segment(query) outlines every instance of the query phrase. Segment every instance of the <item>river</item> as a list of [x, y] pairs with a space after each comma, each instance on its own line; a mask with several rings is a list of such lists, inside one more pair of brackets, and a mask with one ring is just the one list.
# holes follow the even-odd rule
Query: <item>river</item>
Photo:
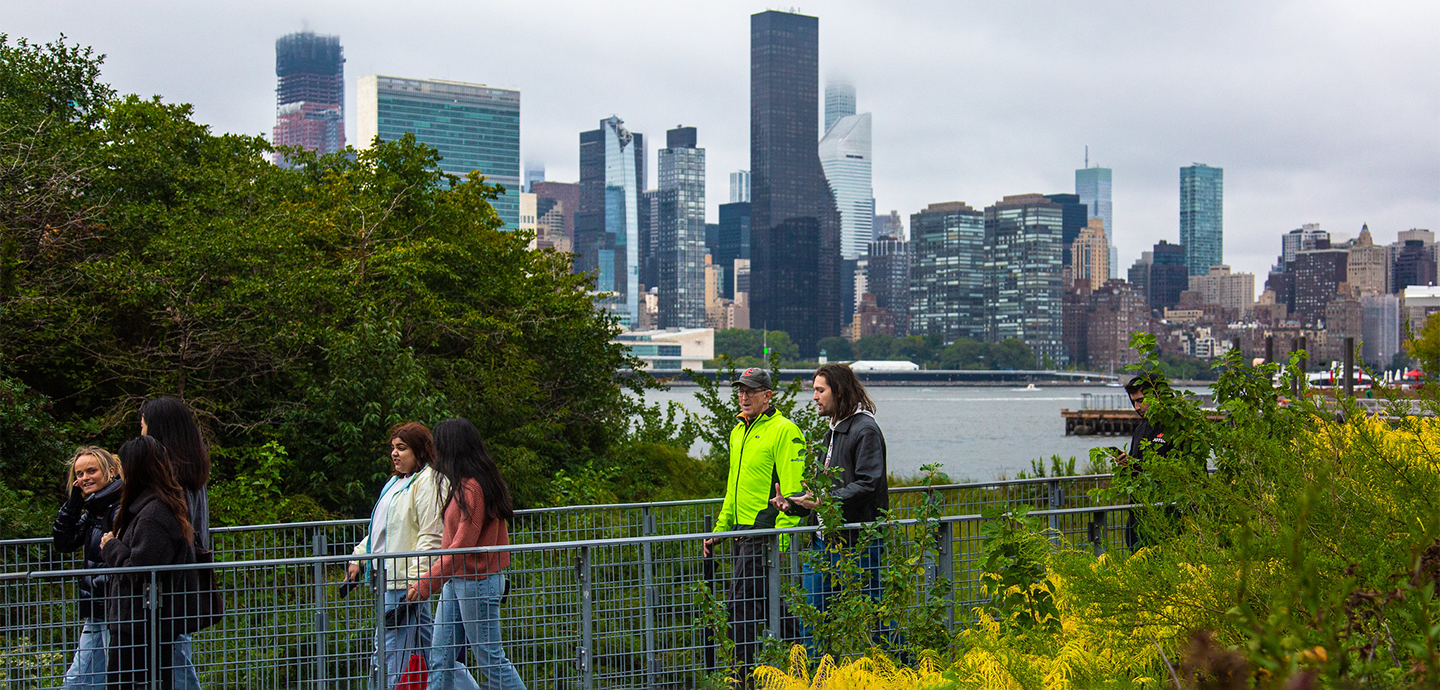
[[[876, 418], [886, 437], [888, 470], [893, 475], [918, 475], [921, 465], [938, 462], [953, 481], [1013, 478], [1017, 472], [1030, 469], [1032, 459], [1048, 459], [1053, 455], [1077, 458], [1076, 471], [1084, 472], [1091, 448], [1128, 444], [1128, 437], [1087, 437], [1065, 436], [1061, 408], [1079, 409], [1084, 394], [1124, 396], [1124, 389], [1101, 387], [1040, 387], [1032, 390], [1021, 387], [938, 387], [878, 386], [867, 389], [877, 406]], [[698, 387], [678, 386], [666, 391], [648, 392], [647, 402], [676, 401], [693, 413], [702, 411], [695, 397]], [[705, 449], [697, 444], [692, 453], [701, 453]]]

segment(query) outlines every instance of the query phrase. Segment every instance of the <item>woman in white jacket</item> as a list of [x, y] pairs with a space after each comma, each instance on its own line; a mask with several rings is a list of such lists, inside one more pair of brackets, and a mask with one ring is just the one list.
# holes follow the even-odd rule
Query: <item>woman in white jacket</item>
[[[431, 432], [421, 423], [411, 422], [396, 427], [390, 432], [391, 457], [395, 472], [383, 489], [372, 513], [368, 534], [354, 548], [353, 555], [439, 550], [442, 541], [443, 519], [439, 498], [443, 489], [429, 465], [435, 453]], [[384, 635], [385, 688], [394, 688], [411, 656], [417, 654], [424, 656], [431, 645], [432, 619], [429, 602], [405, 603], [406, 589], [431, 567], [433, 560], [427, 557], [383, 558], [385, 566], [381, 571], [386, 617], [377, 628], [377, 651], [371, 678], [379, 678], [380, 635]], [[374, 559], [350, 564], [348, 580], [355, 581], [369, 571]]]

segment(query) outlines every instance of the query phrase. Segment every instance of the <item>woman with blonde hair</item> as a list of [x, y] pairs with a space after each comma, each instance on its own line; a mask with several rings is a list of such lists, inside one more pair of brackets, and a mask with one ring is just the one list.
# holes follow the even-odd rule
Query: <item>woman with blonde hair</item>
[[[101, 550], [101, 542], [104, 534], [112, 529], [123, 490], [119, 460], [109, 452], [95, 445], [76, 449], [66, 464], [66, 479], [70, 486], [69, 498], [59, 509], [51, 531], [55, 550], [63, 553], [83, 549], [84, 568], [105, 568]], [[106, 682], [106, 649], [109, 637], [105, 621], [104, 600], [107, 584], [105, 575], [82, 575], [78, 579], [78, 610], [84, 622], [75, 656], [65, 675], [63, 687], [69, 690], [103, 688]]]
[[[390, 433], [392, 475], [384, 487], [372, 513], [368, 533], [354, 548], [353, 555], [412, 552], [440, 549], [444, 529], [440, 498], [441, 485], [430, 465], [436, 455], [430, 430], [421, 423], [411, 422], [394, 427]], [[377, 631], [377, 651], [383, 634], [385, 659], [377, 658], [372, 672], [384, 688], [394, 688], [413, 655], [424, 658], [431, 643], [432, 620], [429, 602], [404, 602], [407, 588], [432, 566], [430, 558], [385, 558], [380, 574], [383, 579], [385, 616]], [[367, 560], [350, 564], [347, 581], [359, 581], [363, 569], [368, 572], [374, 560]]]

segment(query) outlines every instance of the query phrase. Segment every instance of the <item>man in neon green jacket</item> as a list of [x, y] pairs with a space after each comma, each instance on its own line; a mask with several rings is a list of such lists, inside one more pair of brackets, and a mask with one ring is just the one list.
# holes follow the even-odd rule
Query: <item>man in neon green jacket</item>
[[[772, 488], [778, 485], [784, 495], [800, 494], [807, 447], [801, 430], [772, 406], [773, 388], [769, 372], [759, 368], [748, 368], [733, 383], [741, 409], [740, 420], [730, 434], [730, 458], [725, 497], [715, 528], [715, 532], [791, 527], [799, 524], [800, 518], [782, 513], [771, 505]], [[749, 667], [759, 647], [757, 637], [766, 612], [766, 590], [763, 558], [765, 538], [738, 538], [733, 552], [733, 568], [727, 607], [738, 661]], [[719, 537], [703, 541], [704, 556], [710, 557]], [[782, 539], [782, 549], [788, 540]]]

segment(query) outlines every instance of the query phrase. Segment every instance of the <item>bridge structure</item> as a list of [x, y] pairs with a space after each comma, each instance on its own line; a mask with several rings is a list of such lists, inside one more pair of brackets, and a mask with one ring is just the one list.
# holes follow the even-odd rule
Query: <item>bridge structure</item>
[[[78, 553], [58, 553], [48, 538], [0, 540], [0, 686], [8, 688], [60, 688], [83, 627], [77, 605], [77, 582], [81, 574], [131, 578], [145, 593], [151, 624], [158, 629], [167, 570], [208, 568], [226, 604], [222, 619], [192, 637], [193, 662], [204, 688], [375, 688], [373, 656], [385, 638], [374, 633], [386, 610], [384, 568], [373, 567], [371, 582], [350, 591], [340, 585], [353, 547], [368, 529], [367, 520], [331, 521], [213, 528], [214, 564], [84, 570]], [[529, 688], [693, 688], [726, 669], [715, 629], [704, 624], [705, 611], [724, 606], [730, 572], [729, 539], [710, 558], [702, 555], [700, 540], [710, 536], [720, 498], [656, 503], [578, 506], [518, 511], [511, 523], [511, 546], [454, 550], [458, 553], [510, 552], [512, 561], [505, 574], [512, 587], [500, 611], [504, 648]], [[891, 522], [885, 529], [886, 568], [909, 562], [920, 564], [904, 605], [933, 611], [939, 581], [952, 583], [940, 601], [947, 627], [964, 626], [985, 601], [980, 581], [985, 508], [1026, 506], [1046, 523], [1055, 546], [1098, 552], [1124, 550], [1125, 504], [1099, 502], [1093, 492], [1108, 485], [1109, 474], [891, 489]], [[786, 589], [798, 585], [816, 527], [724, 533], [763, 539], [765, 580], [760, 628], [781, 631]], [[386, 558], [440, 555], [443, 551], [365, 556], [374, 566]], [[936, 537], [928, 550], [916, 546], [926, 534]], [[150, 650], [153, 663], [165, 664], [157, 650]]]
[[[1119, 382], [1119, 376], [1112, 374], [1089, 372], [1050, 370], [922, 370], [904, 371], [876, 371], [856, 370], [856, 376], [867, 385], [949, 385], [962, 386], [1015, 384], [1083, 385], [1096, 386]], [[684, 383], [690, 381], [690, 373], [683, 370], [650, 370], [648, 374], [673, 383]], [[780, 380], [812, 377], [814, 369], [780, 369]], [[707, 369], [699, 372], [714, 381], [720, 373], [719, 370]]]

